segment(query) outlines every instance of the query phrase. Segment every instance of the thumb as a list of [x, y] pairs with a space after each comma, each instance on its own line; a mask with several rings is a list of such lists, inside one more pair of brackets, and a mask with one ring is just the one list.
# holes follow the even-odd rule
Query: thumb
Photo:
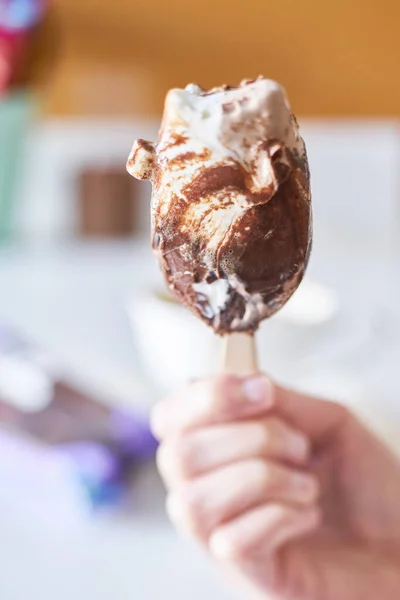
[[283, 418], [306, 435], [310, 437], [312, 441], [323, 441], [339, 432], [347, 419], [349, 414], [345, 407], [334, 402], [319, 399], [287, 389], [276, 384], [274, 386], [274, 403], [276, 412]]

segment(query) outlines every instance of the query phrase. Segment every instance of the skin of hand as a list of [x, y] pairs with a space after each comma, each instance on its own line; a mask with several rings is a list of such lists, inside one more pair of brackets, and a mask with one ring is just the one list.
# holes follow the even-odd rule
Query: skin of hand
[[284, 600], [398, 600], [400, 596], [400, 465], [394, 455], [348, 410], [340, 405], [299, 394], [276, 385], [263, 375], [247, 378], [226, 375], [190, 384], [155, 407], [152, 417], [153, 431], [161, 442], [158, 454], [158, 466], [169, 491], [166, 510], [177, 527], [191, 533], [204, 545], [217, 563], [246, 582], [259, 598]]

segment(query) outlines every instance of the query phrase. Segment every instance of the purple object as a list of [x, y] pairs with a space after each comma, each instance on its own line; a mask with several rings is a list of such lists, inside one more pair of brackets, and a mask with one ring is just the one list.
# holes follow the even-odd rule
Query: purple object
[[[125, 470], [131, 465], [154, 458], [157, 447], [157, 442], [151, 432], [147, 415], [134, 409], [131, 411], [115, 410], [102, 404], [89, 394], [82, 391], [64, 377], [63, 370], [54, 358], [39, 346], [15, 332], [12, 328], [0, 323], [0, 357], [9, 360], [14, 370], [10, 375], [24, 382], [27, 376], [31, 378], [22, 390], [7, 378], [7, 371], [0, 374], [0, 416], [3, 422], [10, 424], [14, 429], [52, 446], [67, 449], [70, 454], [79, 457], [82, 465], [88, 463], [91, 469], [100, 466], [100, 461], [120, 461]], [[103, 456], [104, 452], [112, 453], [113, 457]]]
[[114, 440], [118, 450], [125, 456], [133, 459], [144, 460], [154, 458], [158, 444], [151, 432], [148, 417], [142, 414], [135, 414], [122, 411], [113, 411], [110, 417], [111, 438]]

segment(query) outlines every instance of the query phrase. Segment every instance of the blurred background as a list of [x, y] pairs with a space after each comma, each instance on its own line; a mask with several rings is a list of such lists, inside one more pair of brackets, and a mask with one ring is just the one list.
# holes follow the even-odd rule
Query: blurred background
[[199, 550], [178, 538], [163, 513], [164, 491], [153, 466], [156, 444], [148, 428], [148, 410], [157, 399], [189, 378], [218, 371], [219, 341], [187, 312], [164, 297], [163, 284], [148, 246], [150, 184], [136, 182], [125, 172], [125, 162], [135, 137], [156, 138], [166, 90], [193, 82], [209, 87], [263, 74], [285, 85], [308, 148], [315, 215], [314, 250], [306, 279], [287, 306], [260, 330], [258, 341], [261, 367], [284, 383], [347, 403], [399, 453], [400, 449], [400, 392], [395, 377], [400, 358], [400, 137], [399, 118], [400, 4], [395, 0], [371, 0], [360, 5], [339, 0], [334, 3], [257, 0], [190, 3], [179, 0], [144, 2], [79, 0], [0, 0], [0, 447], [0, 593], [2, 600], [42, 600], [131, 599], [233, 599]]

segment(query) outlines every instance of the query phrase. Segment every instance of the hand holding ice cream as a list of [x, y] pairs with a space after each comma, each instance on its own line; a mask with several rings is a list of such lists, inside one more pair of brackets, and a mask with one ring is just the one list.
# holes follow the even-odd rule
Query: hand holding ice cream
[[245, 378], [220, 376], [196, 382], [180, 390], [158, 405], [153, 411], [153, 429], [162, 442], [158, 455], [158, 464], [169, 491], [168, 512], [176, 525], [199, 540], [208, 550], [215, 565], [230, 569], [236, 594], [240, 592], [240, 578], [246, 586], [241, 597], [281, 600], [397, 600], [400, 595], [400, 516], [398, 508], [400, 493], [400, 467], [398, 459], [343, 406], [302, 395], [276, 385], [264, 376]]

